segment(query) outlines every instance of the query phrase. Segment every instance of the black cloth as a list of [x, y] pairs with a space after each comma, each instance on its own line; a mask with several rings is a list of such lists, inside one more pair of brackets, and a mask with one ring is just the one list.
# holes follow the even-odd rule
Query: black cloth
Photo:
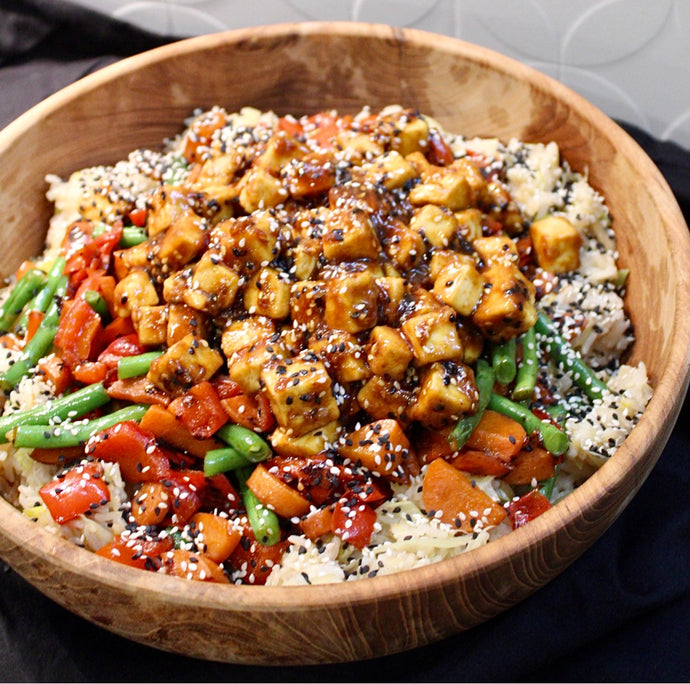
[[[360, 663], [312, 667], [251, 667], [207, 662], [158, 651], [120, 638], [63, 610], [0, 562], [0, 679], [7, 681], [582, 681], [681, 681], [690, 679], [690, 479], [687, 456], [690, 451], [687, 401], [682, 415], [657, 466], [629, 506], [599, 541], [557, 578], [522, 603], [481, 626], [431, 645], [401, 654]], [[77, 78], [118, 59], [172, 40], [153, 35], [59, 0], [0, 0], [0, 127], [38, 101]], [[626, 126], [661, 169], [690, 220], [690, 153], [673, 144], [659, 141], [632, 126]]]

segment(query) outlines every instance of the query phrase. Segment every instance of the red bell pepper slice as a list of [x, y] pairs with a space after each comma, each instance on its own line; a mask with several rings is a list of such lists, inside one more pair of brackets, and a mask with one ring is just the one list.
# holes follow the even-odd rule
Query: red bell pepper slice
[[97, 463], [85, 463], [71, 469], [40, 488], [39, 494], [54, 520], [59, 524], [63, 524], [75, 519], [80, 515], [97, 508], [110, 501], [110, 492], [107, 485], [103, 479], [103, 467]]
[[218, 474], [205, 479], [208, 485], [205, 490], [203, 496], [202, 505], [205, 510], [221, 512], [224, 511], [228, 513], [238, 511], [242, 505], [240, 496], [225, 474]]
[[449, 166], [454, 160], [454, 156], [453, 151], [436, 128], [430, 128], [428, 137], [427, 158], [431, 164], [439, 166]]
[[108, 382], [114, 381], [117, 376], [117, 366], [120, 359], [129, 356], [135, 356], [146, 352], [147, 348], [141, 345], [137, 333], [132, 333], [117, 338], [110, 342], [98, 356], [98, 362], [103, 363], [107, 371]]
[[147, 209], [135, 209], [128, 214], [128, 217], [132, 224], [138, 227], [143, 227], [146, 225], [147, 215]]
[[232, 422], [262, 433], [270, 431], [276, 424], [275, 418], [272, 412], [268, 398], [263, 393], [259, 392], [254, 395], [239, 394], [221, 401], [222, 406]]
[[107, 270], [112, 252], [118, 244], [122, 235], [123, 224], [119, 221], [116, 225], [96, 238], [89, 241], [73, 253], [67, 260], [64, 272], [69, 277], [70, 283], [73, 287], [78, 286], [88, 275], [89, 270], [96, 269]]
[[186, 394], [175, 399], [169, 404], [168, 408], [183, 424], [195, 438], [208, 439], [230, 419], [226, 412], [216, 391], [211, 383], [206, 380], [192, 387]]
[[96, 553], [101, 556], [129, 566], [145, 570], [157, 571], [162, 566], [161, 555], [173, 549], [174, 545], [171, 538], [158, 539], [132, 538], [128, 536], [117, 535], [112, 541], [99, 549]]
[[59, 355], [67, 364], [73, 370], [82, 363], [90, 360], [95, 339], [102, 331], [101, 319], [98, 313], [82, 298], [77, 298], [63, 309], [55, 336], [54, 345]]
[[265, 546], [257, 541], [250, 527], [246, 527], [241, 540], [226, 562], [239, 571], [246, 571], [242, 581], [247, 584], [264, 585], [274, 565], [278, 564], [289, 544], [288, 540], [282, 540], [271, 546]]
[[96, 458], [109, 462], [118, 463], [123, 479], [130, 483], [145, 482], [156, 482], [170, 475], [170, 464], [168, 458], [158, 444], [154, 435], [144, 430], [134, 421], [125, 421], [97, 433], [86, 443], [86, 453]]
[[543, 513], [553, 506], [546, 497], [538, 490], [534, 489], [519, 498], [508, 505], [508, 512], [514, 529], [523, 526]]
[[346, 496], [338, 500], [333, 512], [332, 525], [332, 530], [335, 535], [359, 549], [363, 548], [370, 542], [377, 516], [375, 510], [366, 503], [361, 503], [356, 497]]

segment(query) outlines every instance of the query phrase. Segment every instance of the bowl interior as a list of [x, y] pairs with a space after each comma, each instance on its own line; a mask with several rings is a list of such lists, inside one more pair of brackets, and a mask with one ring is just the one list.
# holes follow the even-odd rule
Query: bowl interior
[[[22, 259], [40, 251], [51, 209], [44, 197], [46, 173], [65, 175], [85, 165], [114, 162], [139, 146], [155, 146], [181, 129], [181, 122], [195, 108], [219, 104], [231, 111], [246, 105], [299, 115], [333, 107], [345, 113], [399, 103], [432, 115], [454, 133], [557, 142], [573, 169], [589, 172], [590, 183], [604, 195], [614, 218], [622, 264], [631, 268], [627, 301], [637, 336], [631, 360], [644, 361], [656, 392], [645, 416], [618, 454], [566, 501], [522, 530], [466, 556], [415, 571], [339, 586], [296, 589], [203, 586], [121, 568], [50, 536], [1, 501], [0, 535], [5, 559], [43, 591], [76, 612], [126, 636], [190, 655], [242, 662], [325, 662], [370, 657], [417, 646], [480, 622], [524, 598], [575, 559], [607, 528], [640, 486], [668, 439], [687, 387], [689, 327], [687, 319], [690, 249], [683, 217], [660, 173], [633, 140], [598, 110], [558, 83], [500, 55], [450, 38], [384, 26], [318, 23], [257, 28], [186, 40], [115, 64], [56, 94], [0, 132], [0, 230], [5, 248], [0, 256], [0, 274], [10, 274]], [[246, 649], [246, 633], [268, 628], [277, 635], [270, 649]], [[396, 636], [375, 627], [382, 621], [401, 621], [408, 627]], [[367, 617], [372, 609], [377, 618], [371, 627]], [[335, 635], [323, 642], [324, 628]]]

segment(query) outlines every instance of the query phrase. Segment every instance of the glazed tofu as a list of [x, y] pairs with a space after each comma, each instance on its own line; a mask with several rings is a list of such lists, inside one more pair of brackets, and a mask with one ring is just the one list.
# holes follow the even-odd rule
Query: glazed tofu
[[518, 251], [515, 243], [510, 237], [503, 235], [494, 235], [483, 237], [475, 240], [472, 245], [485, 266], [501, 265], [512, 266], [516, 266], [518, 262]]
[[483, 230], [482, 226], [483, 214], [478, 208], [469, 208], [461, 211], [455, 212], [455, 217], [458, 223], [458, 233], [464, 240], [471, 244], [475, 240], [483, 236]]
[[374, 375], [387, 376], [394, 379], [402, 379], [414, 356], [412, 349], [404, 336], [398, 329], [387, 326], [377, 326], [372, 329], [367, 346], [367, 363]]
[[167, 318], [166, 343], [169, 347], [190, 334], [196, 337], [206, 337], [206, 317], [203, 313], [182, 303], [172, 303], [167, 306]]
[[293, 323], [309, 331], [315, 330], [324, 320], [326, 285], [323, 281], [306, 280], [292, 284], [290, 298], [290, 313]]
[[431, 166], [428, 170], [422, 173], [422, 183], [413, 187], [409, 194], [409, 201], [415, 206], [422, 206], [428, 204], [433, 204], [444, 207], [454, 212], [468, 208], [471, 204], [472, 192], [469, 184], [465, 176], [450, 167], [441, 167]]
[[370, 377], [372, 373], [367, 364], [367, 355], [355, 336], [343, 330], [333, 330], [326, 328], [318, 329], [310, 338], [308, 346], [325, 364], [329, 374], [341, 383], [346, 383], [360, 381]]
[[402, 156], [398, 151], [393, 150], [379, 157], [373, 162], [363, 165], [362, 169], [369, 180], [374, 183], [382, 186], [389, 190], [400, 188], [413, 179], [418, 177], [418, 173], [415, 167]]
[[397, 151], [403, 156], [426, 149], [429, 133], [429, 126], [425, 119], [419, 116], [415, 116], [402, 126], [401, 130], [392, 142], [392, 148]]
[[239, 184], [239, 203], [248, 214], [258, 210], [271, 208], [283, 203], [288, 197], [288, 191], [283, 185], [280, 179], [275, 177], [260, 167], [252, 167], [243, 177]]
[[147, 375], [147, 379], [157, 387], [174, 395], [182, 394], [192, 386], [210, 378], [223, 365], [223, 358], [218, 352], [210, 347], [206, 341], [193, 335], [189, 334], [166, 350], [164, 354], [153, 361]]
[[306, 352], [297, 356], [264, 367], [261, 373], [261, 378], [274, 415], [279, 426], [290, 430], [293, 436], [301, 436], [338, 419], [340, 413], [332, 392], [332, 382], [323, 363], [311, 352]]
[[309, 458], [317, 455], [324, 451], [327, 447], [337, 441], [341, 429], [338, 421], [334, 421], [298, 437], [291, 433], [289, 429], [278, 427], [269, 435], [269, 440], [273, 448], [279, 455], [300, 458]]
[[280, 339], [270, 338], [263, 338], [248, 347], [244, 347], [233, 353], [228, 359], [228, 376], [240, 386], [245, 394], [253, 394], [261, 388], [261, 380], [262, 370], [271, 363], [289, 357], [289, 351]]
[[436, 281], [440, 272], [448, 266], [459, 266], [463, 264], [467, 264], [475, 266], [475, 261], [470, 255], [457, 252], [453, 250], [434, 250], [429, 265], [429, 274], [432, 281]]
[[439, 311], [432, 311], [415, 315], [403, 322], [402, 330], [413, 351], [416, 363], [420, 365], [426, 365], [436, 361], [456, 359], [462, 358], [463, 351], [462, 344], [457, 332], [455, 321], [455, 312], [448, 306]]
[[446, 304], [452, 307], [455, 311], [464, 316], [469, 316], [476, 307], [482, 296], [484, 290], [485, 280], [472, 263], [466, 261], [456, 264], [449, 264], [440, 270], [434, 284], [433, 291], [437, 298]]
[[328, 191], [333, 185], [335, 181], [335, 166], [332, 155], [323, 151], [307, 154], [300, 159], [290, 161], [281, 171], [281, 176], [290, 196], [296, 199], [302, 199], [314, 196]]
[[265, 149], [261, 155], [256, 159], [255, 166], [265, 170], [277, 176], [283, 167], [293, 159], [300, 159], [306, 155], [309, 151], [307, 147], [296, 139], [295, 137], [284, 131], [278, 129], [267, 142]]
[[421, 262], [426, 250], [422, 231], [413, 225], [409, 225], [400, 220], [392, 219], [385, 227], [385, 236], [383, 240], [383, 247], [385, 253], [398, 269], [409, 270]]
[[413, 402], [412, 392], [405, 390], [397, 380], [378, 375], [374, 375], [362, 385], [356, 396], [358, 405], [374, 419], [394, 418], [404, 423], [408, 421], [409, 409]]
[[504, 341], [524, 332], [536, 322], [535, 295], [534, 285], [515, 267], [501, 264], [496, 264], [482, 272], [486, 285], [482, 298], [471, 316], [473, 322], [486, 337], [493, 341]]
[[265, 267], [252, 277], [245, 287], [244, 292], [244, 306], [251, 315], [265, 316], [274, 319], [282, 319], [287, 317], [290, 311], [290, 302], [291, 284], [287, 274], [270, 267]]
[[563, 273], [577, 269], [580, 265], [579, 250], [582, 244], [582, 238], [578, 232], [566, 218], [555, 216], [549, 216], [532, 223], [529, 231], [538, 265], [543, 269], [555, 273]]
[[198, 256], [205, 247], [207, 234], [207, 227], [204, 220], [190, 211], [174, 221], [166, 231], [160, 245], [157, 255], [158, 260], [169, 270], [176, 270], [186, 265]]
[[379, 322], [392, 326], [396, 326], [399, 324], [402, 306], [406, 291], [406, 287], [405, 280], [399, 276], [385, 276], [374, 279], [378, 290]]
[[149, 346], [157, 346], [165, 344], [167, 339], [168, 311], [168, 307], [164, 305], [157, 306], [142, 306], [137, 308], [132, 311], [132, 322], [141, 344]]
[[326, 283], [325, 308], [324, 320], [330, 328], [345, 330], [351, 333], [359, 333], [372, 327], [377, 323], [378, 307], [378, 290], [375, 279], [369, 271], [360, 271], [358, 272], [343, 272]]
[[422, 372], [420, 388], [415, 402], [410, 411], [411, 418], [433, 428], [438, 428], [455, 423], [459, 418], [467, 414], [473, 414], [476, 410], [478, 394], [472, 369], [463, 363], [452, 362], [432, 363]]
[[230, 358], [233, 354], [241, 349], [248, 347], [262, 340], [272, 337], [276, 333], [274, 322], [269, 318], [261, 316], [249, 316], [249, 317], [228, 322], [222, 333], [221, 342], [221, 347], [226, 357]]
[[467, 157], [463, 157], [454, 161], [450, 167], [454, 169], [463, 176], [466, 180], [470, 190], [470, 204], [474, 206], [486, 203], [488, 196], [488, 184], [477, 164]]
[[331, 210], [325, 217], [323, 240], [323, 253], [326, 259], [332, 262], [353, 261], [360, 259], [377, 259], [382, 249], [368, 213], [356, 207], [343, 207]]
[[410, 222], [410, 227], [422, 234], [433, 247], [442, 248], [448, 247], [452, 243], [458, 232], [459, 227], [457, 220], [451, 211], [435, 204], [427, 204], [416, 210]]
[[242, 274], [251, 274], [263, 266], [267, 265], [278, 255], [279, 249], [277, 242], [280, 226], [277, 220], [267, 212], [257, 212], [249, 216], [228, 219], [217, 224], [211, 232], [211, 247], [219, 253], [225, 264]]
[[167, 230], [175, 221], [192, 213], [189, 196], [178, 188], [171, 186], [161, 186], [151, 197], [148, 203], [148, 210], [146, 227], [150, 238]]
[[159, 297], [154, 284], [149, 275], [144, 269], [134, 269], [116, 284], [114, 292], [114, 302], [115, 314], [120, 317], [126, 317], [131, 315], [132, 311], [139, 307], [146, 306], [153, 306], [159, 304]]

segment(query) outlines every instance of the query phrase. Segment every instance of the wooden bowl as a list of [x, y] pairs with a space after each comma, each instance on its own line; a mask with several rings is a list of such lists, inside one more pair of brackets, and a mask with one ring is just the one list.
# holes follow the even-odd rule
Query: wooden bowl
[[615, 456], [570, 496], [524, 528], [468, 554], [420, 569], [338, 585], [289, 588], [211, 585], [129, 569], [82, 550], [40, 528], [4, 501], [0, 501], [0, 555], [24, 578], [66, 608], [118, 634], [158, 648], [212, 660], [271, 665], [323, 663], [370, 658], [420, 646], [471, 627], [516, 604], [562, 571], [602, 534], [633, 497], [661, 453], [677, 417], [688, 384], [690, 339], [689, 290], [690, 239], [679, 209], [663, 177], [634, 141], [601, 112], [559, 83], [503, 56], [451, 38], [379, 25], [310, 23], [253, 28], [186, 40], [122, 61], [90, 76], [47, 99], [0, 132], [0, 229], [4, 239], [0, 270], [9, 274], [21, 260], [41, 250], [50, 208], [44, 197], [46, 173], [66, 174], [85, 165], [116, 161], [138, 146], [154, 146], [177, 131], [193, 108], [220, 104], [231, 110], [247, 105], [300, 114], [332, 107], [347, 112], [399, 102], [435, 116], [450, 131], [535, 141], [557, 140], [564, 156], [576, 170], [589, 170], [590, 183], [605, 196], [614, 218], [622, 264], [631, 268], [627, 301], [637, 336], [631, 360], [645, 362], [656, 392], [644, 416]]

